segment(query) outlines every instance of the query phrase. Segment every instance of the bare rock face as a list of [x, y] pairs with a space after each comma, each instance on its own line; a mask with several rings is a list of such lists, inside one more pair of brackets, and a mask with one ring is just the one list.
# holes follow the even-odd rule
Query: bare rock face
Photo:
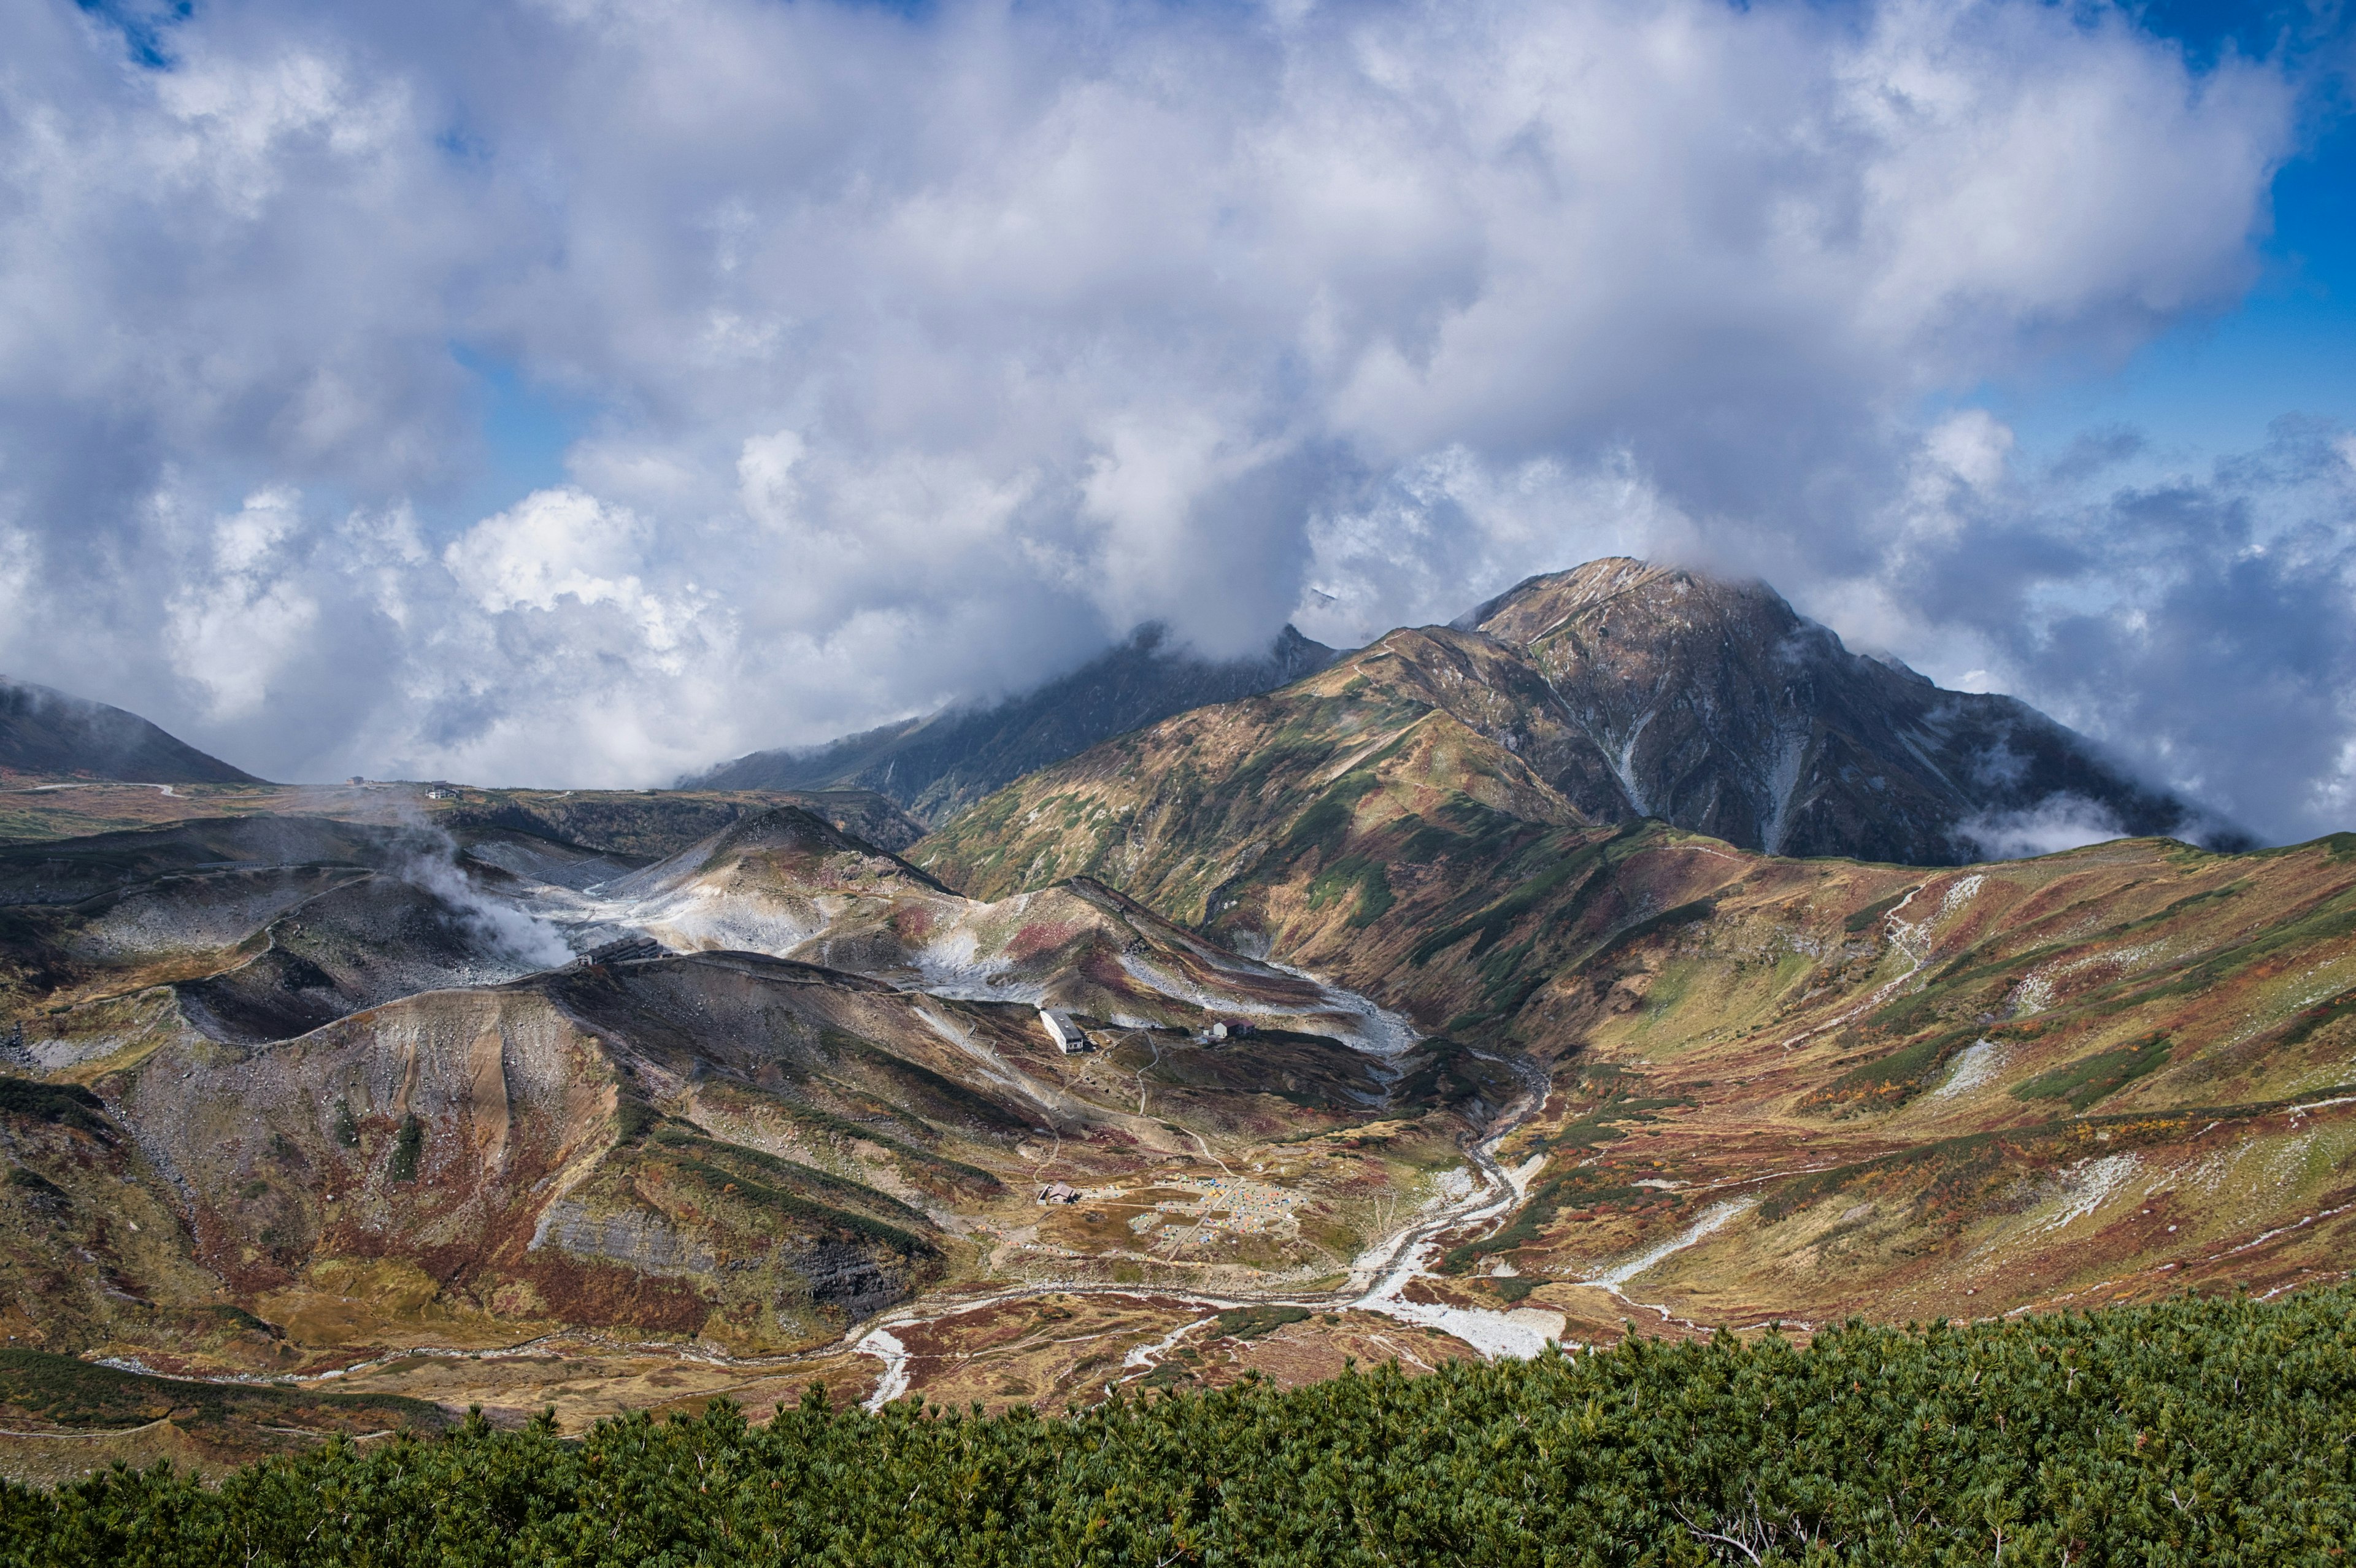
[[1904, 667], [1857, 655], [1762, 583], [1728, 581], [1620, 558], [1526, 581], [1457, 624], [1519, 651], [1585, 741], [1585, 754], [1558, 770], [1554, 781], [1583, 813], [1601, 821], [1651, 817], [1771, 854], [1851, 858], [1912, 864], [1950, 864], [1981, 858], [1989, 825], [2060, 806], [2128, 836], [2236, 837], [2181, 800], [2140, 784], [2082, 737], [2009, 697], [1945, 691]]

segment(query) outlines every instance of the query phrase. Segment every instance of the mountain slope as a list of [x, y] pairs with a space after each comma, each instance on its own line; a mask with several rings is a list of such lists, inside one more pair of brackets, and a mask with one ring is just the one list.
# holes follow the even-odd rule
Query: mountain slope
[[[1464, 817], [1485, 843], [1590, 822], [1555, 780], [1591, 793], [1608, 774], [1524, 660], [1491, 638], [1438, 627], [1395, 633], [1320, 673], [1275, 693], [1193, 711], [1128, 734], [1025, 778], [973, 807], [910, 849], [911, 859], [971, 896], [991, 900], [1081, 875], [1098, 879], [1182, 921], [1206, 922], [1228, 912], [1254, 889], [1310, 877], [1332, 892], [1343, 880], [1363, 884], [1370, 903], [1385, 903], [1396, 892], [1384, 869], [1341, 852], [1359, 814], [1416, 815], [1419, 825]], [[1285, 937], [1272, 927], [1264, 933], [1285, 951]]]
[[[448, 814], [440, 827], [256, 816], [0, 849], [0, 1179], [31, 1200], [0, 1211], [0, 1305], [27, 1341], [210, 1371], [312, 1371], [390, 1344], [505, 1342], [547, 1329], [627, 1329], [753, 1353], [809, 1346], [943, 1278], [1034, 1266], [1236, 1286], [1274, 1271], [1333, 1277], [1514, 1086], [1509, 1071], [1424, 1044], [1359, 998], [1226, 950], [1085, 881], [978, 905], [805, 809], [751, 814], [655, 864]], [[1381, 1123], [1377, 1145], [1337, 1151], [1249, 1236], [1200, 1221], [1140, 1241], [1169, 1213], [1208, 1211], [1210, 1195], [1157, 1187], [1157, 1171], [1243, 1164], [1246, 1150]], [[1042, 1243], [1041, 1179], [1078, 1183], [1124, 1206], [1117, 1227], [1073, 1214]], [[1040, 1024], [1047, 1005], [1076, 1012], [1098, 1049], [1066, 1057]], [[1248, 1054], [1208, 1042], [1214, 1022], [1252, 1041]]]
[[[1603, 1338], [1648, 1303], [1685, 1324], [1997, 1312], [2025, 1304], [2339, 1277], [2356, 1241], [2356, 841], [2233, 857], [2147, 839], [1962, 871], [1760, 857], [1659, 823], [1589, 823], [1526, 763], [1565, 732], [1503, 727], [1495, 640], [1446, 631], [1402, 635], [1373, 663], [1189, 718], [1199, 759], [1227, 757], [1225, 790], [1173, 791], [1162, 823], [1102, 824], [1085, 797], [1035, 804], [1108, 876], [1186, 827], [1258, 839], [1243, 876], [1208, 845], [1162, 884], [1211, 906], [1208, 932], [1086, 878], [980, 902], [795, 807], [748, 816], [653, 865], [521, 832], [255, 817], [0, 850], [0, 1313], [24, 1342], [180, 1371], [313, 1373], [418, 1344], [465, 1349], [566, 1332], [760, 1354], [819, 1345], [883, 1310], [935, 1387], [1062, 1401], [1148, 1371], [1128, 1354], [1185, 1325], [1186, 1293], [1332, 1307], [1301, 1332], [1387, 1355], [1425, 1339], [1355, 1339], [1371, 1309], [1475, 1337], [1518, 1311], [1553, 1335]], [[1001, 1337], [1030, 1318], [986, 1304], [1029, 1288], [1098, 1292], [1129, 1337], [1070, 1355], [1052, 1383], [960, 1382], [959, 1333]], [[1377, 1309], [1359, 1295], [1404, 1219], [1441, 1266]], [[1087, 1344], [1065, 1296], [1037, 1297], [1038, 1349]], [[1099, 1050], [1066, 1057], [1039, 1026], [1039, 1005], [1078, 1012]], [[1465, 1197], [1468, 1161], [1491, 1175], [1497, 1206]]]
[[[1208, 919], [1213, 889], [1232, 877], [1248, 882], [1297, 855], [1291, 835], [1312, 835], [1379, 773], [1440, 746], [1432, 786], [1534, 826], [1660, 819], [1747, 848], [1921, 864], [1957, 864], [1984, 836], [2043, 812], [2105, 813], [2122, 834], [2190, 831], [2204, 824], [2192, 806], [2139, 785], [2071, 732], [2010, 699], [1953, 693], [1847, 650], [1761, 584], [1729, 584], [1622, 560], [1526, 582], [1455, 626], [1396, 632], [1290, 688], [1173, 717], [1029, 775], [947, 823], [911, 853], [962, 890], [991, 898], [1071, 875], [1096, 875], [1187, 919]], [[1494, 775], [1485, 792], [1437, 782], [1459, 764]], [[1435, 797], [1405, 808], [1429, 820]]]
[[253, 776], [190, 747], [145, 720], [125, 710], [39, 686], [0, 677], [0, 772], [39, 776], [123, 780], [155, 784], [259, 784]]
[[[2356, 1245], [2356, 848], [2349, 836], [2255, 856], [2216, 855], [2165, 840], [2123, 840], [2045, 858], [1951, 870], [1762, 858], [1661, 824], [1551, 825], [1494, 812], [1403, 746], [1338, 777], [1303, 810], [1258, 823], [1264, 850], [1241, 878], [1200, 859], [1141, 857], [1133, 886], [1210, 899], [1206, 934], [1346, 984], [1471, 1051], [1528, 1057], [1550, 1085], [1544, 1106], [1497, 1151], [1501, 1165], [1523, 1168], [1528, 1197], [1512, 1222], [1452, 1237], [1458, 1281], [1422, 1296], [1439, 1306], [1546, 1306], [1604, 1333], [1639, 1302], [1703, 1325], [2001, 1311], [2027, 1304], [2154, 1298], [2185, 1285], [2278, 1286], [2344, 1276]], [[1083, 822], [1101, 806], [1077, 788], [1028, 808]], [[1018, 834], [1007, 860], [1018, 866], [1034, 840]]]
[[1072, 755], [1100, 741], [1183, 710], [1267, 691], [1328, 666], [1338, 655], [1288, 626], [1262, 657], [1214, 663], [1170, 647], [1161, 628], [1147, 626], [1120, 646], [1025, 696], [980, 709], [956, 709], [851, 736], [815, 750], [755, 752], [684, 781], [680, 787], [708, 789], [872, 789], [885, 795], [922, 820], [935, 824], [1018, 776]]
[[1470, 613], [1462, 624], [1518, 649], [1537, 668], [1609, 775], [1569, 794], [1599, 819], [1651, 816], [1767, 853], [1845, 856], [1921, 865], [1978, 859], [2014, 824], [2057, 811], [2108, 825], [2118, 835], [2235, 836], [2183, 802], [2138, 784], [2083, 738], [2009, 697], [1945, 691], [1903, 667], [1849, 653], [1831, 631], [1802, 617], [1764, 583], [1731, 582], [1627, 560], [1601, 560], [1569, 572], [1533, 578]]
[[[1526, 1166], [1527, 1201], [1512, 1223], [1455, 1237], [1460, 1281], [1430, 1296], [1436, 1306], [1536, 1301], [1602, 1329], [1643, 1300], [1680, 1319], [1718, 1324], [1900, 1311], [1934, 1316], [2238, 1281], [2277, 1285], [2344, 1274], [2356, 1224], [2356, 838], [2236, 856], [2148, 838], [1963, 869], [1762, 857], [1661, 822], [1608, 820], [1616, 775], [1569, 703], [1532, 699], [1544, 676], [1509, 640], [1474, 630], [1401, 632], [1283, 691], [1165, 720], [1020, 782], [912, 848], [911, 858], [948, 883], [990, 898], [1077, 873], [1099, 878], [1222, 943], [1330, 977], [1472, 1051], [1526, 1056], [1549, 1081], [1544, 1106], [1498, 1153]], [[1499, 629], [1542, 645], [1561, 616]], [[1514, 1270], [1510, 1295], [1485, 1276], [1497, 1264]], [[1828, 724], [1821, 746], [1860, 744]]]

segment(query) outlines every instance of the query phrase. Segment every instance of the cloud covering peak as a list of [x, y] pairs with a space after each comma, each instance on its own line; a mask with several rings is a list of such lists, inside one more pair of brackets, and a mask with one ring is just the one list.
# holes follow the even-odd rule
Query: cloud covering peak
[[[2071, 472], [2027, 473], [1987, 414], [1920, 411], [2058, 356], [2115, 356], [2247, 285], [2273, 169], [2292, 147], [2297, 86], [2280, 67], [2232, 56], [2197, 69], [2117, 10], [2019, 3], [1279, 5], [883, 7], [744, 0], [327, 8], [226, 0], [135, 42], [99, 15], [41, 0], [0, 0], [13, 48], [0, 84], [0, 663], [137, 709], [264, 773], [310, 778], [356, 771], [556, 784], [653, 784], [713, 760], [1032, 683], [1153, 619], [1216, 657], [1259, 647], [1288, 617], [1329, 642], [1446, 617], [1523, 574], [1621, 549], [1758, 571], [1815, 614], [1944, 674], [1981, 669], [2271, 832], [2292, 833], [2344, 809], [2356, 723], [2325, 688], [2349, 672], [2345, 435], [2305, 426], [2228, 471], [2130, 492], [2095, 454]], [[485, 365], [581, 413], [541, 488], [486, 497]], [[2244, 760], [2275, 710], [2302, 729], [2296, 778], [2268, 785]], [[2241, 681], [2236, 722], [2201, 720], [2189, 695]]]

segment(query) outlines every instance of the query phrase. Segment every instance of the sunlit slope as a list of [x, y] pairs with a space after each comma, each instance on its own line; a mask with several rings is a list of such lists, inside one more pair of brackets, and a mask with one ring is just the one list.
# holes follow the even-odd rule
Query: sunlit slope
[[[0, 1080], [0, 1146], [18, 1202], [0, 1213], [0, 1295], [19, 1304], [11, 1328], [30, 1343], [198, 1368], [297, 1371], [390, 1344], [505, 1343], [562, 1325], [690, 1338], [744, 1352], [810, 1346], [928, 1283], [972, 1273], [1003, 1239], [1055, 1274], [1187, 1281], [1206, 1267], [1228, 1289], [1276, 1269], [1296, 1278], [1337, 1275], [1366, 1240], [1358, 1211], [1376, 1199], [1397, 1210], [1400, 1182], [1450, 1164], [1466, 1116], [1392, 1103], [1399, 1077], [1435, 1070], [1420, 1054], [1393, 1070], [1326, 1037], [1274, 1030], [1245, 1052], [1201, 1049], [1181, 1030], [1110, 1032], [1100, 1055], [1067, 1060], [1044, 1037], [1031, 1007], [946, 998], [750, 953], [713, 953], [584, 964], [498, 986], [424, 991], [279, 1040], [229, 1041], [198, 1027], [164, 987], [114, 1008], [66, 1083]], [[1380, 1123], [1381, 1149], [1306, 1161], [1286, 1223], [1256, 1239], [1219, 1231], [1141, 1240], [1144, 1224], [1200, 1196], [1164, 1189], [1155, 1174]], [[1097, 1231], [1033, 1202], [1040, 1179], [1097, 1190], [1122, 1222]]]
[[[1528, 1211], [1496, 1236], [1467, 1238], [1458, 1266], [1610, 1284], [1714, 1322], [1845, 1312], [1970, 1312], [2106, 1286], [2109, 1295], [2244, 1276], [2270, 1286], [2345, 1268], [2354, 1247], [2340, 1211], [2356, 1197], [2340, 1086], [2356, 1079], [2356, 838], [2234, 857], [2147, 839], [1977, 868], [1928, 869], [1762, 857], [1654, 823], [1592, 827], [1518, 767], [1544, 735], [1500, 744], [1460, 720], [1419, 633], [1258, 701], [1189, 715], [1018, 784], [911, 852], [948, 882], [996, 891], [1085, 868], [1222, 941], [1329, 976], [1474, 1047], [1519, 1049], [1549, 1064], [1557, 1088], [1543, 1115], [1503, 1151], [1512, 1162], [1543, 1156]], [[1594, 1318], [1627, 1309], [1599, 1290], [1545, 1285], [1537, 1297]]]
[[[2262, 856], [2214, 857], [2149, 840], [1925, 878], [1875, 868], [1791, 862], [1728, 866], [1699, 915], [1550, 976], [1515, 1022], [1520, 1036], [1559, 1057], [1558, 1098], [1505, 1157], [1547, 1157], [1530, 1208], [1505, 1232], [1469, 1241], [1458, 1264], [1599, 1281], [1701, 1319], [1986, 1312], [2024, 1303], [2148, 1296], [2188, 1284], [2277, 1287], [2344, 1274], [2356, 1249], [2348, 1212], [2356, 1200], [2356, 852], [2340, 838]], [[1693, 893], [1698, 845], [1632, 855], [1622, 877]]]
[[1545, 776], [1576, 763], [1581, 748], [1518, 660], [1487, 638], [1436, 629], [1398, 632], [1320, 674], [1268, 696], [1198, 710], [1112, 741], [992, 795], [912, 848], [909, 858], [969, 895], [990, 900], [1081, 875], [1096, 877], [1183, 921], [1218, 917], [1257, 888], [1285, 884], [1301, 872], [1321, 878], [1321, 901], [1360, 910], [1395, 895], [1383, 866], [1351, 856], [1344, 846], [1367, 826], [1412, 815], [1448, 832], [1517, 835], [1587, 820]]

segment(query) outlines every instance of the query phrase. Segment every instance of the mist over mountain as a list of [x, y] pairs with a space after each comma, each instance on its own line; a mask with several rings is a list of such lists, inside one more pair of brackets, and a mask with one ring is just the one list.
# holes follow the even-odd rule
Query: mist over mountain
[[750, 754], [680, 781], [679, 787], [704, 789], [872, 789], [891, 798], [920, 820], [936, 825], [1017, 777], [1076, 753], [1103, 740], [1183, 710], [1264, 692], [1329, 667], [1340, 654], [1287, 625], [1264, 656], [1214, 661], [1175, 645], [1163, 627], [1149, 624], [1115, 648], [1030, 693], [985, 706], [961, 707], [852, 735], [816, 749], [767, 751]]
[[138, 715], [46, 687], [0, 677], [0, 773], [166, 784], [195, 783], [258, 783], [254, 776], [193, 748]]
[[2287, 57], [2187, 54], [2147, 6], [1497, 3], [1472, 22], [1419, 5], [1089, 9], [697, 0], [677, 14], [541, 5], [344, 7], [228, 0], [200, 6], [25, 6], [15, 16], [0, 268], [26, 330], [0, 344], [7, 483], [0, 668], [116, 700], [269, 777], [406, 776], [594, 789], [655, 785], [757, 748], [815, 743], [965, 699], [1026, 690], [1155, 620], [1215, 659], [1258, 653], [1285, 623], [1334, 647], [1450, 616], [1527, 574], [1611, 553], [1702, 560], [1769, 578], [1803, 610], [1954, 685], [2013, 691], [2278, 841], [2341, 826], [2355, 758], [2356, 470], [2341, 398], [2195, 379], [2201, 399], [2239, 411], [2186, 448], [2137, 415], [2039, 420], [2003, 393], [2217, 320], [2265, 270], [2273, 176], [2316, 125]]

